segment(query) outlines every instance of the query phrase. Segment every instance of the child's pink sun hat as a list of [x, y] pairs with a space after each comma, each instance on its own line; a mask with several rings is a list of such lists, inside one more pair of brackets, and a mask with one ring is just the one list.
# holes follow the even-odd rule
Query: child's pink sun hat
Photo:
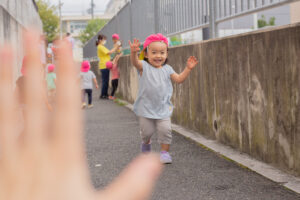
[[81, 72], [88, 72], [90, 68], [90, 64], [89, 61], [83, 61], [81, 67]]
[[115, 34], [112, 35], [112, 38], [115, 39], [119, 40], [120, 39], [119, 35], [115, 33]]
[[106, 68], [110, 70], [111, 68], [112, 70], [113, 64], [111, 61], [109, 61], [107, 62], [106, 63]]
[[49, 66], [48, 64], [47, 70], [48, 68], [48, 72], [53, 72], [55, 68], [55, 65], [51, 64]]
[[141, 59], [139, 60], [143, 60], [144, 59], [145, 49], [153, 42], [162, 42], [166, 44], [168, 47], [168, 40], [165, 36], [160, 33], [156, 34], [153, 34], [147, 37], [143, 45], [143, 49], [141, 53], [139, 58]]
[[147, 48], [152, 42], [161, 42], [165, 43], [168, 47], [168, 40], [165, 36], [160, 33], [156, 34], [153, 34], [147, 37], [143, 45], [143, 50]]

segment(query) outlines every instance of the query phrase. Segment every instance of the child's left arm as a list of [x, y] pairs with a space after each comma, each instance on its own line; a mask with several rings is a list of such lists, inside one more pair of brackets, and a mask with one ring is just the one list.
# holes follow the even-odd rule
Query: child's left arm
[[119, 53], [121, 54], [117, 54], [113, 60], [113, 64], [118, 64], [118, 62], [120, 58], [123, 54], [124, 53]]
[[173, 81], [177, 83], [181, 83], [184, 82], [184, 81], [188, 76], [193, 68], [198, 64], [198, 60], [193, 56], [192, 56], [188, 58], [185, 69], [179, 74], [175, 73], [171, 75], [172, 82]]

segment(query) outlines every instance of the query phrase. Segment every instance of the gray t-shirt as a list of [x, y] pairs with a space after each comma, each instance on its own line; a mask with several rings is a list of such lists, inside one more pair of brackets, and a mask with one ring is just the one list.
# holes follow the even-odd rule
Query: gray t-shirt
[[81, 81], [81, 85], [82, 89], [93, 89], [93, 79], [96, 78], [95, 74], [91, 71], [87, 71], [89, 72], [80, 72]]
[[142, 61], [143, 71], [141, 76], [139, 73], [139, 86], [138, 95], [136, 100], [134, 104], [134, 111], [137, 116], [139, 116], [154, 119], [162, 119], [169, 118], [172, 114], [173, 110], [173, 106], [171, 102], [172, 92], [173, 94], [173, 88], [171, 79], [170, 75], [175, 73], [172, 67], [166, 64], [161, 68], [156, 68], [151, 65], [146, 61]]

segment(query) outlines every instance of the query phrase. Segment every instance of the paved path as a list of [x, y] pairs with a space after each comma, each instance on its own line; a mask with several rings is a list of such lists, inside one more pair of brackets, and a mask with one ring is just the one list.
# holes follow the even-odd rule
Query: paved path
[[[179, 135], [174, 134], [171, 154], [173, 158], [173, 164], [166, 166], [163, 173], [158, 182], [152, 197], [153, 200], [295, 200], [300, 199], [300, 195], [290, 191], [279, 185], [251, 171], [242, 168], [231, 162], [220, 157], [214, 153], [204, 149], [198, 145]], [[96, 188], [103, 188], [111, 182], [132, 159], [140, 153], [140, 140], [138, 132], [138, 123], [134, 114], [124, 106], [120, 106], [108, 100], [98, 100], [95, 93], [94, 100], [94, 108], [85, 111], [86, 121], [86, 139], [88, 162], [93, 183]], [[154, 150], [159, 151], [159, 147], [155, 139], [154, 142]]]

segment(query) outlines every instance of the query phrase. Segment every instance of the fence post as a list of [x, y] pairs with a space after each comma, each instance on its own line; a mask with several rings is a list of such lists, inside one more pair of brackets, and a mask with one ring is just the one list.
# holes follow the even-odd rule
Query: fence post
[[154, 0], [154, 30], [155, 34], [159, 32], [159, 24], [158, 20], [159, 22], [158, 15], [158, 8], [159, 8], [158, 4], [158, 0]]
[[130, 20], [129, 18], [130, 22], [130, 41], [134, 40], [133, 39], [133, 32], [132, 28], [133, 30], [132, 21], [132, 0], [130, 0], [129, 2], [130, 10], [129, 8], [130, 12]]
[[211, 40], [212, 38], [216, 38], [217, 37], [217, 33], [216, 18], [216, 1], [214, 0], [208, 0], [209, 2], [209, 19], [210, 35]]

